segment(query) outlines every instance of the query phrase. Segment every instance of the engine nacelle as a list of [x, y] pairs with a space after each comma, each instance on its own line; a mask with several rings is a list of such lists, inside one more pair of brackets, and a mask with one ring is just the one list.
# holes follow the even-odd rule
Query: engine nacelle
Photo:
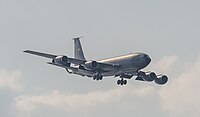
[[161, 75], [163, 76], [159, 76], [153, 81], [157, 84], [158, 84], [162, 85], [167, 83], [168, 79], [169, 78], [165, 75]]
[[99, 67], [98, 62], [94, 61], [89, 61], [87, 62], [83, 65], [85, 69], [92, 70], [97, 69]]
[[144, 73], [146, 72], [140, 72], [139, 74], [140, 78], [141, 76], [143, 80], [146, 81], [150, 82], [156, 79], [157, 77], [155, 73], [154, 72], [150, 72]]
[[69, 64], [68, 61], [68, 57], [66, 56], [58, 56], [52, 60], [52, 62], [58, 64], [65, 65]]

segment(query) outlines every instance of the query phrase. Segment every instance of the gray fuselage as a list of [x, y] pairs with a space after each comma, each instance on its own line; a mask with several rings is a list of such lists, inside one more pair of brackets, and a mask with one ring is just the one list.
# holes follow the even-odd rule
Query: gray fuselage
[[146, 67], [151, 61], [150, 57], [146, 54], [144, 53], [133, 53], [126, 55], [112, 58], [100, 60], [96, 62], [103, 63], [118, 65], [121, 67], [118, 69], [112, 71], [106, 72], [105, 71], [102, 75], [104, 76], [108, 76], [119, 75], [123, 73], [132, 74], [136, 73], [137, 71]]

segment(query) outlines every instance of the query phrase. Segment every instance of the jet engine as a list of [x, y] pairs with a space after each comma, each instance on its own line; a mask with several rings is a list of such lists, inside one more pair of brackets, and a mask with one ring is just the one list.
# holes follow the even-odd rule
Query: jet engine
[[99, 67], [98, 62], [94, 61], [90, 61], [86, 62], [83, 66], [86, 68], [84, 69], [92, 70], [97, 69]]
[[166, 83], [167, 83], [168, 79], [169, 78], [165, 75], [160, 75], [162, 76], [158, 76], [154, 81], [157, 85], [158, 84], [162, 85]]
[[58, 56], [52, 60], [52, 62], [57, 64], [64, 65], [68, 65], [69, 64], [68, 61], [68, 57], [66, 56]]
[[148, 73], [143, 72], [139, 72], [139, 77], [140, 77], [145, 81], [151, 82], [152, 81], [156, 79], [157, 77], [155, 73], [153, 72], [146, 72]]

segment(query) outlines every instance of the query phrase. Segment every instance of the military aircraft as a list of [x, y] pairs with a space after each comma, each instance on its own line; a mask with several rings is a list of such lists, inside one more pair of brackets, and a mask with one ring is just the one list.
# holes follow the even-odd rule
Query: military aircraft
[[86, 76], [92, 78], [94, 79], [92, 80], [101, 80], [106, 77], [113, 76], [119, 78], [120, 78], [117, 82], [118, 85], [126, 85], [127, 83], [127, 79], [130, 79], [135, 76], [135, 80], [150, 82], [154, 81], [157, 84], [163, 85], [163, 84], [167, 83], [168, 79], [169, 78], [165, 75], [157, 75], [153, 72], [145, 72], [140, 70], [148, 66], [151, 61], [151, 59], [147, 54], [143, 53], [133, 53], [121, 56], [105, 59], [94, 61], [96, 60], [86, 60], [80, 41], [81, 36], [77, 38], [73, 38], [74, 42], [74, 57], [70, 57], [63, 55], [56, 55], [38, 52], [30, 50], [26, 50], [22, 52], [24, 52], [48, 58], [52, 60], [51, 62], [46, 62], [49, 64], [63, 68], [70, 74], [76, 74], [82, 76]]

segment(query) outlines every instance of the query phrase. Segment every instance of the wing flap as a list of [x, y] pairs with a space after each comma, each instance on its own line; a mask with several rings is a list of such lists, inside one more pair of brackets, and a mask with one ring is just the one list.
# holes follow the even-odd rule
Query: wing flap
[[92, 71], [81, 69], [80, 69], [72, 67], [61, 65], [55, 63], [49, 62], [46, 63], [53, 65], [67, 69], [72, 70], [72, 73], [84, 76], [92, 77], [93, 76], [97, 73]]
[[73, 71], [77, 71], [79, 69], [77, 68], [70, 67], [68, 66], [60, 65], [55, 63], [49, 62], [46, 63], [53, 65], [67, 69], [69, 69]]

